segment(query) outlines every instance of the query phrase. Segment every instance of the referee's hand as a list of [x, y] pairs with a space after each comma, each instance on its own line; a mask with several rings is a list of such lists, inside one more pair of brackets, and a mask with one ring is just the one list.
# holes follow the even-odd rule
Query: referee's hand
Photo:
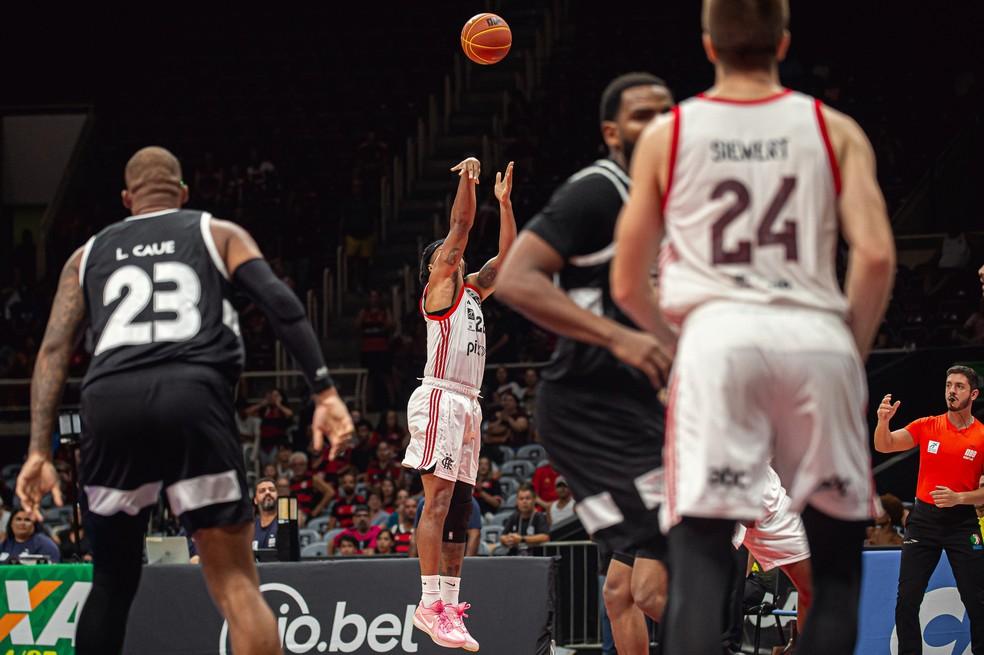
[[314, 452], [320, 452], [324, 445], [324, 435], [328, 435], [330, 443], [329, 460], [333, 460], [348, 444], [349, 437], [354, 431], [352, 419], [345, 404], [339, 396], [336, 388], [332, 387], [319, 395], [316, 401], [312, 422], [312, 447]]
[[651, 334], [630, 328], [620, 326], [619, 331], [613, 336], [610, 349], [613, 355], [623, 362], [640, 370], [646, 374], [654, 387], [658, 389], [665, 386], [672, 363], [672, 357], [662, 342]]
[[881, 422], [887, 423], [894, 416], [900, 405], [901, 401], [892, 402], [892, 394], [886, 394], [883, 398], [877, 410], [877, 417], [880, 423]]
[[942, 508], [948, 508], [963, 504], [961, 494], [952, 490], [947, 487], [938, 485], [934, 491], [930, 492], [936, 506]]

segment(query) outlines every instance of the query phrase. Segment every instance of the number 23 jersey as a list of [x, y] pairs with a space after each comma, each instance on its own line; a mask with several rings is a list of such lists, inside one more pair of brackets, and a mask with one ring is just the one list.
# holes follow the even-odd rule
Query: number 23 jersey
[[232, 289], [225, 266], [212, 237], [210, 213], [192, 210], [169, 210], [130, 217], [107, 227], [86, 243], [80, 264], [79, 281], [84, 294], [89, 322], [89, 337], [92, 359], [83, 386], [103, 376], [168, 362], [198, 363], [219, 369], [233, 382], [242, 370], [243, 351], [237, 314], [231, 302]]
[[670, 169], [663, 209], [668, 241], [661, 256], [660, 287], [661, 308], [671, 320], [681, 321], [698, 305], [716, 300], [801, 306], [846, 315], [847, 303], [836, 279], [836, 251], [839, 229], [836, 199], [840, 191], [840, 174], [819, 101], [788, 89], [758, 101], [732, 101], [699, 95], [676, 106], [669, 161]]

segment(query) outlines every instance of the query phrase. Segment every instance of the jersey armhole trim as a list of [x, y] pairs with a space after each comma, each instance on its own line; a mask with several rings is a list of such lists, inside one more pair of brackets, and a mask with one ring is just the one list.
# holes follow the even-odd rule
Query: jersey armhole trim
[[92, 236], [86, 243], [84, 246], [79, 265], [78, 278], [80, 288], [84, 288], [84, 278], [87, 261], [96, 237]]
[[675, 105], [672, 110], [674, 122], [669, 157], [669, 167], [666, 187], [661, 204], [661, 213], [665, 219], [665, 214], [668, 204], [672, 187], [676, 162], [679, 146], [681, 117], [680, 106]]
[[465, 283], [464, 286], [465, 289], [470, 289], [476, 293], [479, 297], [479, 301], [481, 304], [482, 292], [477, 286], [471, 284]]
[[420, 310], [425, 319], [438, 322], [446, 320], [455, 312], [463, 297], [466, 284], [463, 284], [458, 293], [454, 303], [449, 307], [438, 312], [431, 313], [426, 311], [425, 306], [426, 295], [429, 284], [428, 282], [423, 291], [420, 302]]
[[819, 99], [815, 99], [814, 102], [816, 117], [821, 137], [825, 147], [832, 175], [833, 182], [836, 195], [840, 197], [841, 191], [841, 176], [838, 162], [830, 139], [826, 121], [822, 112], [823, 103]]
[[219, 253], [211, 231], [211, 214], [207, 212], [202, 212], [200, 223], [201, 234], [207, 250], [214, 265], [224, 278], [228, 281], [230, 278], [227, 268]]

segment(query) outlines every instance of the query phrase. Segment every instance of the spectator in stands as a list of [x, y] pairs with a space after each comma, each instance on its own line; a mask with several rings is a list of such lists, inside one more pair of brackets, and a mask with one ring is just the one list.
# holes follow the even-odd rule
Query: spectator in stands
[[382, 528], [377, 525], [370, 525], [370, 516], [368, 507], [364, 505], [358, 505], [355, 509], [353, 516], [353, 525], [339, 534], [329, 546], [329, 555], [333, 554], [341, 539], [348, 536], [354, 539], [357, 544], [357, 554], [363, 554], [370, 553], [376, 547], [376, 539]]
[[254, 538], [252, 542], [253, 550], [272, 548], [276, 548], [278, 505], [278, 492], [275, 480], [268, 478], [262, 478], [256, 483], [253, 501], [256, 512], [254, 527]]
[[331, 517], [329, 521], [329, 529], [344, 528], [352, 527], [354, 520], [354, 515], [357, 506], [365, 505], [366, 499], [356, 492], [356, 472], [351, 468], [342, 472], [339, 477], [339, 487], [337, 496], [331, 510]]
[[374, 455], [376, 447], [378, 446], [379, 438], [378, 434], [373, 431], [370, 422], [365, 420], [354, 423], [356, 429], [352, 439], [351, 458], [353, 466], [361, 471], [367, 470], [370, 462]]
[[401, 491], [406, 496], [406, 490], [398, 490], [395, 481], [389, 478], [384, 478], [380, 481], [379, 488], [383, 510], [389, 513], [393, 513], [398, 507], [401, 500], [400, 495]]
[[378, 485], [384, 479], [388, 479], [394, 481], [399, 480], [402, 474], [402, 467], [399, 461], [396, 460], [394, 451], [392, 446], [389, 442], [381, 441], [376, 448], [376, 457], [373, 461], [369, 463], [366, 474], [366, 482], [371, 485]]
[[335, 556], [346, 557], [358, 555], [358, 543], [355, 538], [350, 535], [344, 535], [337, 540], [337, 546], [334, 553]]
[[285, 476], [279, 476], [276, 480], [276, 485], [277, 489], [278, 497], [287, 497], [291, 495], [290, 482], [289, 478]]
[[404, 499], [403, 503], [395, 514], [397, 520], [394, 525], [388, 526], [393, 536], [395, 543], [395, 551], [399, 554], [408, 554], [410, 551], [416, 524], [417, 506], [417, 501], [413, 498], [408, 496]]
[[477, 501], [482, 515], [493, 514], [498, 511], [503, 502], [503, 492], [499, 481], [495, 478], [491, 460], [487, 457], [480, 457], [479, 461], [474, 494]]
[[556, 484], [559, 474], [548, 460], [540, 466], [536, 468], [532, 478], [532, 485], [536, 495], [536, 502], [540, 507], [547, 508], [550, 504], [558, 499], [556, 491]]
[[278, 472], [277, 465], [271, 462], [264, 465], [261, 469], [261, 477], [266, 477], [271, 478], [275, 480], [278, 476]]
[[868, 527], [865, 543], [868, 546], [899, 546], [903, 543], [902, 531], [903, 527], [902, 522], [904, 508], [901, 502], [896, 496], [889, 494], [884, 494], [880, 498], [884, 512], [876, 519], [873, 527]]
[[369, 290], [366, 306], [360, 310], [356, 318], [356, 326], [361, 333], [360, 350], [361, 365], [368, 370], [369, 400], [372, 407], [391, 406], [394, 401], [394, 391], [392, 387], [390, 339], [394, 327], [394, 323], [389, 311], [383, 304], [382, 297], [378, 290]]
[[970, 315], [963, 325], [955, 335], [955, 342], [970, 345], [977, 345], [984, 344], [984, 298], [982, 298], [976, 311]]
[[0, 542], [6, 539], [9, 524], [12, 514], [7, 508], [5, 503], [2, 497], [0, 497]]
[[[237, 410], [236, 419], [237, 428], [240, 435], [240, 439], [243, 444], [253, 444], [258, 443], [261, 425], [261, 419], [257, 416], [248, 412], [249, 406], [247, 400], [241, 396], [237, 401], [236, 406]], [[266, 453], [269, 457], [270, 452]], [[265, 461], [271, 461], [271, 458]]]
[[526, 555], [530, 547], [545, 543], [550, 540], [547, 518], [542, 512], [537, 512], [535, 508], [535, 498], [533, 486], [524, 482], [517, 493], [517, 509], [504, 525], [504, 531], [500, 539], [501, 544], [509, 549], [507, 555]]
[[91, 544], [86, 535], [84, 526], [78, 505], [74, 505], [79, 527], [77, 537], [74, 526], [62, 529], [55, 536], [55, 541], [59, 547], [62, 562], [92, 562], [92, 549]]
[[562, 475], [555, 478], [555, 490], [557, 498], [549, 507], [549, 520], [551, 527], [575, 515], [575, 502], [570, 492], [566, 479]]
[[276, 476], [290, 478], [292, 474], [292, 470], [290, 464], [290, 458], [293, 451], [286, 445], [281, 445], [277, 447], [276, 456], [274, 462], [276, 466]]
[[508, 443], [513, 446], [520, 446], [528, 442], [530, 426], [528, 417], [524, 410], [520, 407], [516, 396], [510, 391], [504, 391], [499, 394], [501, 405], [501, 409], [494, 415], [494, 419], [490, 422], [505, 426], [508, 432]]
[[263, 453], [262, 457], [268, 457], [277, 448], [287, 443], [287, 432], [295, 413], [288, 406], [284, 394], [278, 389], [273, 389], [265, 394], [263, 401], [247, 408], [246, 414], [260, 417], [260, 448]]
[[15, 560], [25, 555], [32, 555], [45, 556], [52, 562], [56, 563], [61, 561], [59, 548], [32, 519], [30, 513], [24, 510], [18, 510], [13, 513], [9, 523], [9, 533], [6, 539], [0, 543], [0, 563]]
[[533, 368], [527, 368], [524, 372], [524, 385], [517, 396], [521, 402], [523, 407], [527, 414], [532, 415], [534, 410], [536, 397], [540, 384], [538, 372]]
[[330, 444], [325, 444], [324, 448], [317, 455], [312, 462], [311, 469], [322, 476], [326, 482], [337, 487], [338, 483], [338, 479], [341, 472], [352, 467], [353, 451], [351, 446], [346, 446], [341, 452], [337, 453], [334, 459], [329, 459], [330, 448]]
[[367, 506], [369, 510], [370, 524], [374, 526], [385, 526], [390, 518], [390, 512], [385, 511], [382, 505], [381, 498], [381, 494], [377, 491], [372, 491], [368, 494], [367, 501]]
[[384, 529], [377, 535], [376, 544], [372, 554], [379, 555], [391, 555], [396, 554], [394, 536], [388, 529]]
[[400, 423], [398, 411], [389, 408], [384, 414], [381, 421], [379, 423], [377, 431], [381, 441], [388, 442], [393, 448], [395, 453], [399, 454], [404, 452], [409, 441], [409, 432], [405, 426]]
[[978, 272], [979, 279], [982, 287], [982, 295], [984, 295], [984, 265], [982, 265]]
[[320, 474], [316, 475], [309, 469], [309, 459], [306, 453], [298, 451], [289, 456], [292, 474], [290, 481], [290, 494], [297, 499], [299, 525], [303, 527], [309, 519], [321, 514], [333, 497], [335, 491], [324, 480]]
[[518, 383], [509, 379], [509, 372], [507, 368], [503, 366], [498, 366], [495, 371], [495, 388], [492, 397], [494, 403], [501, 403], [501, 399], [499, 396], [502, 392], [507, 391], [511, 392], [515, 397], [519, 397], [522, 393], [522, 389]]
[[345, 241], [345, 252], [351, 279], [355, 282], [356, 292], [362, 292], [368, 287], [370, 259], [374, 256], [377, 207], [377, 203], [366, 192], [361, 180], [356, 177], [352, 179], [350, 196], [342, 206], [342, 230]]
[[[391, 515], [385, 527], [392, 530], [400, 521], [401, 513], [405, 506], [405, 502], [410, 496], [409, 492], [405, 489], [398, 489], [396, 499], [394, 503], [394, 511]], [[416, 501], [414, 501], [414, 512], [416, 505]]]

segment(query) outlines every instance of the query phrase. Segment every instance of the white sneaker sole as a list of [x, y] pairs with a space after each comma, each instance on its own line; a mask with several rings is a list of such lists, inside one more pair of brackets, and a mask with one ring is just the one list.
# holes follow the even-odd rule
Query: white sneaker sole
[[429, 629], [427, 625], [420, 621], [415, 613], [413, 619], [413, 623], [416, 628], [426, 633], [432, 640], [436, 644], [443, 647], [456, 649], [461, 648], [465, 648], [465, 644], [463, 643], [448, 642], [441, 639]]

